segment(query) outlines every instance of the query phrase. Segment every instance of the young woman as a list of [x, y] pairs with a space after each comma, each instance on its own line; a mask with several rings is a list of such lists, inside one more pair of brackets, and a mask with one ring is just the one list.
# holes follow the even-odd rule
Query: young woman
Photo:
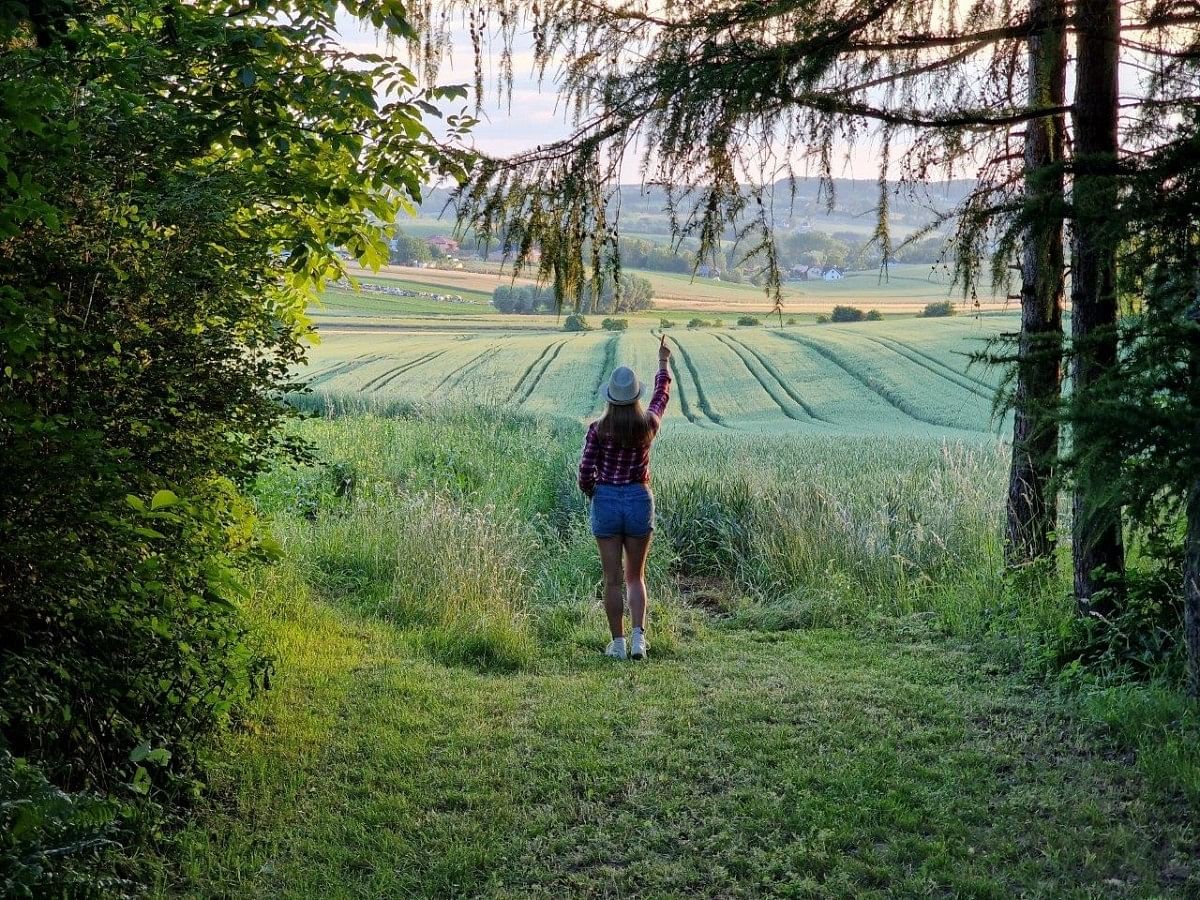
[[[591, 500], [591, 528], [597, 542], [604, 575], [604, 603], [612, 639], [605, 653], [615, 659], [644, 659], [649, 651], [645, 636], [646, 604], [645, 567], [654, 525], [654, 498], [649, 485], [650, 449], [669, 399], [671, 377], [667, 366], [671, 355], [663, 337], [659, 350], [659, 366], [650, 403], [644, 412], [639, 401], [645, 389], [630, 367], [618, 367], [600, 391], [608, 404], [602, 417], [588, 427], [578, 474], [578, 486]], [[623, 618], [622, 584], [627, 588], [633, 631], [627, 646]]]

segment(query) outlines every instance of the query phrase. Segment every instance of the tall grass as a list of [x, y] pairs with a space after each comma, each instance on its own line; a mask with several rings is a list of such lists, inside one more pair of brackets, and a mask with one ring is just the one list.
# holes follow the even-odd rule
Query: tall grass
[[982, 630], [1004, 595], [1001, 531], [1005, 458], [1002, 448], [984, 444], [941, 443], [929, 440], [811, 436], [690, 436], [685, 433], [664, 440], [657, 456], [655, 479], [666, 531], [685, 567], [729, 577], [748, 599], [741, 616], [761, 625], [840, 626], [875, 615], [895, 616], [927, 611], [939, 613], [956, 631]]
[[[335, 416], [302, 422], [298, 432], [315, 445], [318, 465], [270, 473], [259, 485], [260, 504], [272, 515], [289, 560], [320, 598], [399, 624], [441, 661], [505, 670], [531, 664], [540, 640], [595, 646], [604, 638], [599, 564], [573, 477], [582, 431], [576, 422], [522, 416], [486, 407], [425, 408], [392, 404], [385, 415], [336, 408]], [[687, 426], [668, 426], [655, 449], [654, 478], [660, 520], [649, 573], [657, 651], [670, 653], [682, 630], [707, 619], [686, 609], [697, 578], [720, 594], [721, 611], [737, 625], [774, 628], [843, 626], [881, 617], [932, 611], [951, 631], [976, 635], [1026, 617], [1021, 600], [1005, 587], [1000, 541], [1005, 454], [996, 446], [898, 438], [698, 433]]]

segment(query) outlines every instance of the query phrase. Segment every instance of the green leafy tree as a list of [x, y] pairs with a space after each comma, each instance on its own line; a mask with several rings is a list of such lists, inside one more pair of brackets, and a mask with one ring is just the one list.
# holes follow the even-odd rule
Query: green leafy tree
[[[1200, 236], [1200, 131], [1194, 119], [1153, 154], [1145, 157], [1121, 180], [1130, 197], [1113, 223], [1123, 235], [1121, 258], [1126, 261], [1121, 287], [1128, 304], [1121, 331], [1122, 352], [1118, 365], [1086, 389], [1088, 396], [1072, 397], [1064, 412], [1067, 425], [1094, 438], [1073, 446], [1067, 461], [1076, 480], [1086, 483], [1090, 495], [1125, 506], [1127, 523], [1140, 533], [1142, 545], [1168, 544], [1183, 563], [1177, 571], [1177, 596], [1182, 597], [1183, 621], [1153, 622], [1175, 635], [1180, 627], [1188, 661], [1188, 687], [1193, 696], [1200, 696], [1200, 441], [1196, 440], [1200, 411]], [[1092, 617], [1102, 623], [1121, 618], [1122, 608], [1112, 616]], [[1123, 643], [1141, 639], [1142, 635], [1119, 635]], [[1102, 607], [1112, 600], [1103, 596], [1096, 599]]]
[[408, 235], [398, 228], [392, 240], [389, 255], [389, 261], [396, 264], [407, 265], [431, 260], [433, 256], [428, 243], [419, 237]]
[[[386, 224], [414, 202], [431, 170], [461, 177], [465, 160], [443, 149], [422, 121], [436, 102], [462, 97], [462, 90], [421, 90], [405, 66], [370, 54], [347, 53], [336, 44], [335, 7], [301, 2], [278, 15], [261, 6], [204, 0], [6, 6], [0, 12], [0, 453], [5, 461], [0, 493], [0, 729], [15, 755], [36, 760], [59, 786], [192, 786], [201, 744], [268, 680], [269, 664], [239, 615], [238, 566], [274, 552], [239, 491], [282, 452], [299, 452], [278, 427], [311, 331], [304, 310], [318, 288], [344, 272], [335, 248], [345, 248], [367, 266], [387, 260]], [[388, 1], [345, 8], [398, 36], [416, 36], [401, 7]], [[472, 120], [449, 116], [450, 141]]]

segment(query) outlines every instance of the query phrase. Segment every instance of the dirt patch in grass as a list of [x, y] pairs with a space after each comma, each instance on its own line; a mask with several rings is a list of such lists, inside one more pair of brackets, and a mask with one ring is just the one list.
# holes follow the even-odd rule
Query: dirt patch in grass
[[675, 587], [680, 600], [684, 606], [700, 611], [717, 618], [728, 618], [733, 614], [737, 592], [732, 582], [727, 578], [719, 576], [687, 575], [680, 574], [675, 577]]

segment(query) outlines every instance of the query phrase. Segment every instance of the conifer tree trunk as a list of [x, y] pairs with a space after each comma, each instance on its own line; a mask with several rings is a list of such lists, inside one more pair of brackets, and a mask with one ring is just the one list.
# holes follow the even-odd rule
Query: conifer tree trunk
[[[1084, 403], [1089, 390], [1117, 361], [1116, 241], [1109, 224], [1117, 207], [1116, 170], [1118, 147], [1118, 69], [1120, 0], [1078, 0], [1076, 8], [1077, 44], [1076, 81], [1073, 104], [1075, 170], [1072, 188], [1072, 298], [1073, 392]], [[1073, 496], [1073, 558], [1075, 598], [1082, 611], [1112, 612], [1112, 598], [1102, 601], [1096, 597], [1098, 568], [1120, 575], [1125, 565], [1119, 499], [1104, 495], [1107, 481], [1102, 468], [1110, 463], [1098, 459], [1080, 479]], [[1091, 433], [1096, 425], [1077, 425], [1071, 434], [1074, 447], [1085, 449], [1098, 445]]]
[[[1061, 395], [1062, 309], [1064, 286], [1063, 222], [1061, 212], [1064, 178], [1061, 166], [1064, 146], [1064, 122], [1061, 115], [1032, 120], [1026, 126], [1024, 151], [1026, 200], [1036, 215], [1024, 235], [1021, 260], [1021, 298], [1022, 318], [1018, 352], [1012, 458], [1008, 490], [1006, 550], [1009, 564], [1019, 564], [1052, 554], [1058, 507], [1052, 481], [1059, 448], [1059, 430], [1056, 406]], [[1063, 27], [1058, 23], [1062, 14], [1062, 0], [1033, 0], [1030, 13], [1037, 26], [1028, 41], [1028, 100], [1031, 107], [1062, 107], [1065, 91], [1066, 45]]]
[[1192, 482], [1189, 494], [1187, 510], [1187, 526], [1184, 569], [1184, 618], [1185, 640], [1188, 657], [1189, 677], [1188, 681], [1189, 693], [1195, 697], [1200, 697], [1200, 476]]

